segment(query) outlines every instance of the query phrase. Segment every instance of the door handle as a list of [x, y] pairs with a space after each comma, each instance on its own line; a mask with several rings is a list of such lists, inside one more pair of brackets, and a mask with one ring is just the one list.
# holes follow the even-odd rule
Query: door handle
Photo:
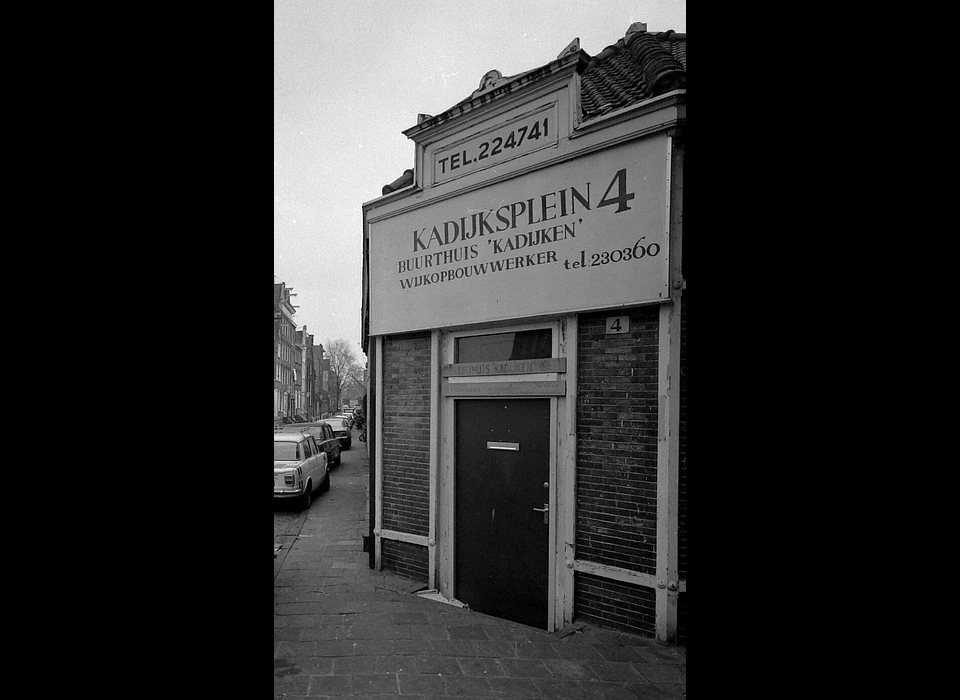
[[549, 521], [549, 504], [545, 503], [543, 508], [533, 508], [534, 511], [541, 512], [543, 513], [543, 522], [548, 525]]

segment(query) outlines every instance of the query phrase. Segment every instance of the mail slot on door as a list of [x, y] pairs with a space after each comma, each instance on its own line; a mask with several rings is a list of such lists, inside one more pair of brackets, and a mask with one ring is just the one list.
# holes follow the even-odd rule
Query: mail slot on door
[[519, 451], [520, 448], [519, 443], [503, 442], [497, 442], [487, 441], [487, 449], [496, 450], [500, 450]]

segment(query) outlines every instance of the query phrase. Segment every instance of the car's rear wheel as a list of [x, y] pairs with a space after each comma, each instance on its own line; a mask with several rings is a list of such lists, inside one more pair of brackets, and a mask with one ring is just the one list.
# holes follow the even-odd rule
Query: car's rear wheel
[[328, 471], [321, 485], [321, 492], [327, 492], [330, 487], [330, 475]]
[[304, 494], [301, 497], [300, 505], [302, 510], [309, 508], [312, 502], [312, 493], [313, 489], [311, 481], [308, 481]]

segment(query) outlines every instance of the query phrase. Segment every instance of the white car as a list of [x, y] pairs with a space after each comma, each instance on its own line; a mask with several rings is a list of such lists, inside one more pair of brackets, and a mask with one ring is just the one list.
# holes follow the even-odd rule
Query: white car
[[355, 415], [351, 412], [340, 412], [342, 413], [335, 414], [332, 418], [338, 418], [343, 419], [349, 429], [351, 429], [355, 421]]
[[330, 484], [327, 455], [323, 449], [317, 445], [313, 436], [300, 432], [274, 432], [275, 498], [297, 500], [303, 509], [309, 508], [315, 490], [328, 491]]

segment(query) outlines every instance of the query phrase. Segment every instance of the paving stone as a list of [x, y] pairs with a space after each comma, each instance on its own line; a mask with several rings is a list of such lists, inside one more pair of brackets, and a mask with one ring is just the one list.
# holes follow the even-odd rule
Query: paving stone
[[565, 659], [544, 659], [543, 663], [555, 678], [583, 679], [596, 679], [597, 677], [594, 671], [585, 661], [581, 661]]
[[350, 696], [352, 693], [352, 676], [324, 676], [316, 675], [309, 677], [309, 688], [306, 694], [310, 696], [322, 696], [335, 697]]
[[637, 700], [685, 700], [686, 696], [685, 690], [685, 686], [674, 686], [670, 684], [638, 683], [632, 682], [626, 682], [625, 686]]
[[447, 628], [449, 639], [488, 640], [490, 639], [482, 625], [476, 624], [471, 625], [449, 626]]
[[437, 626], [426, 624], [409, 624], [410, 639], [422, 640], [439, 639], [445, 640], [450, 638], [446, 626]]
[[607, 661], [627, 662], [640, 661], [642, 658], [637, 650], [629, 646], [621, 645], [609, 645], [605, 646], [595, 646], [596, 651]]
[[447, 625], [456, 624], [462, 621], [462, 616], [457, 614], [457, 609], [442, 603], [435, 603], [435, 608], [427, 613], [427, 624], [434, 625]]
[[518, 642], [530, 641], [528, 637], [525, 629], [507, 625], [494, 625], [487, 623], [483, 623], [490, 639], [495, 640]]
[[392, 655], [416, 655], [424, 650], [421, 643], [410, 640], [404, 640], [357, 639], [348, 642], [355, 649], [354, 653], [361, 654], [369, 654], [381, 656]]
[[675, 664], [662, 664], [634, 663], [633, 666], [647, 681], [654, 683], [674, 683], [685, 684], [685, 667]]
[[274, 638], [275, 642], [282, 641], [311, 641], [309, 640], [301, 640], [301, 634], [304, 630], [301, 628], [281, 628], [279, 629], [275, 629]]
[[412, 656], [380, 656], [376, 657], [375, 670], [376, 673], [391, 673], [395, 674], [405, 672], [412, 672], [417, 670], [416, 663], [416, 657]]
[[390, 695], [398, 695], [400, 694], [397, 678], [397, 674], [390, 673], [388, 674], [357, 674], [353, 676], [352, 685], [354, 695], [368, 695], [374, 693]]
[[517, 646], [517, 642], [509, 641], [482, 641], [474, 640], [475, 655], [479, 657], [514, 658], [518, 658]]
[[498, 659], [490, 658], [462, 658], [457, 660], [463, 676], [481, 676], [486, 677], [501, 676], [505, 676], [506, 674]]
[[413, 674], [401, 673], [396, 675], [400, 691], [400, 694], [404, 696], [414, 694], [418, 694], [429, 697], [435, 697], [447, 694], [447, 677], [437, 674]]
[[523, 658], [559, 658], [559, 654], [553, 644], [538, 642], [525, 642], [516, 644], [516, 649], [518, 657]]
[[355, 652], [352, 646], [337, 640], [320, 640], [315, 643], [315, 655], [327, 658], [346, 656], [353, 655]]
[[300, 634], [300, 641], [327, 641], [339, 639], [342, 631], [339, 627], [327, 627], [321, 626], [319, 627], [308, 627], [298, 630]]
[[586, 680], [579, 681], [582, 692], [582, 700], [637, 700], [638, 696], [635, 691], [631, 688], [629, 683], [606, 681], [593, 681]]
[[314, 601], [309, 602], [289, 603], [275, 603], [274, 608], [275, 615], [307, 615], [322, 614], [324, 611], [321, 603]]
[[428, 640], [425, 649], [429, 650], [430, 653], [441, 656], [454, 656], [463, 657], [474, 656], [477, 650], [470, 640]]
[[320, 626], [324, 617], [321, 613], [314, 615], [290, 615], [287, 627], [294, 628], [315, 627]]
[[584, 631], [577, 634], [583, 634], [584, 640], [591, 644], [602, 645], [615, 645], [623, 642], [619, 633], [614, 631], [601, 630], [594, 628], [585, 628]]
[[371, 656], [346, 656], [333, 659], [333, 666], [332, 675], [373, 674], [376, 670], [376, 659], [379, 657]]
[[652, 645], [647, 647], [637, 650], [641, 660], [652, 663], [681, 664], [685, 664], [686, 660], [686, 651], [685, 647], [667, 647], [656, 645]]
[[561, 643], [554, 646], [560, 659], [580, 660], [584, 661], [588, 660], [605, 661], [595, 646], [582, 644], [565, 644]]
[[541, 659], [501, 659], [501, 666], [509, 677], [535, 678], [552, 678], [552, 674]]
[[428, 622], [428, 616], [426, 612], [399, 612], [388, 614], [390, 624], [415, 625], [427, 626]]
[[480, 677], [470, 676], [453, 676], [446, 678], [447, 688], [447, 694], [453, 696], [469, 695], [479, 697], [489, 697], [497, 695], [494, 691], [488, 679]]
[[333, 658], [329, 658], [317, 656], [318, 657], [307, 657], [296, 661], [306, 675], [332, 675], [334, 660]]
[[312, 641], [299, 641], [295, 642], [289, 641], [280, 641], [277, 656], [282, 657], [312, 656], [316, 655], [316, 642]]
[[629, 681], [642, 680], [643, 678], [633, 665], [628, 662], [608, 662], [588, 661], [586, 662], [593, 671], [598, 679], [609, 681]]
[[354, 615], [351, 624], [355, 626], [388, 626], [392, 624], [391, 615], [386, 612], [369, 612], [365, 610]]
[[307, 696], [311, 678], [311, 676], [302, 673], [291, 675], [274, 677], [274, 694], [297, 695]]
[[551, 644], [559, 640], [554, 635], [543, 630], [527, 626], [523, 626], [516, 629], [521, 630], [526, 638], [526, 641], [540, 643], [549, 643]]
[[534, 679], [517, 678], [507, 677], [489, 677], [487, 680], [492, 691], [496, 696], [508, 698], [530, 698], [551, 697], [549, 696], [543, 696]]
[[356, 625], [351, 627], [346, 638], [351, 639], [378, 639], [383, 640], [392, 639], [411, 639], [411, 631], [408, 626], [384, 624], [380, 626], [372, 625]]
[[579, 681], [568, 679], [539, 679], [534, 682], [544, 698], [548, 698], [551, 700], [582, 700], [584, 691]]
[[415, 657], [416, 669], [420, 674], [451, 675], [462, 675], [462, 670], [459, 660], [453, 657], [443, 657], [427, 656], [427, 657]]
[[302, 673], [302, 670], [295, 660], [292, 660], [284, 658], [274, 658], [274, 673], [276, 677], [282, 677]]

